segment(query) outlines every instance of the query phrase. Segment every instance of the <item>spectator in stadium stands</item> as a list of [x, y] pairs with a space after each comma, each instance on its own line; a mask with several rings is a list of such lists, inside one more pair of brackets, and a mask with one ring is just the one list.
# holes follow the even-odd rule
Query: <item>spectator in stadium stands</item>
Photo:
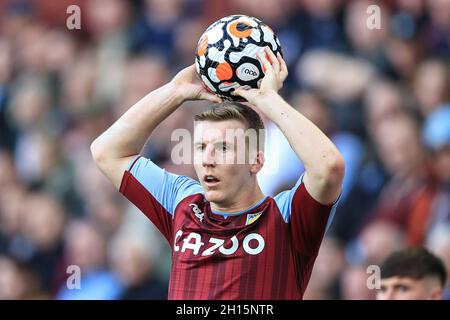
[[420, 214], [416, 217], [411, 217], [415, 220], [411, 223], [418, 228], [422, 227], [422, 235], [437, 226], [450, 222], [450, 132], [450, 104], [440, 108], [429, 115], [424, 125], [423, 132], [423, 139], [425, 144], [432, 154], [432, 163], [435, 174], [438, 179], [438, 188], [432, 204], [431, 212], [428, 219], [421, 218]]
[[361, 265], [349, 265], [343, 272], [340, 279], [341, 295], [342, 300], [374, 300], [374, 292], [367, 287], [368, 274], [365, 266]]
[[118, 276], [124, 288], [118, 298], [125, 300], [140, 300], [144, 299], [159, 300], [167, 298], [167, 285], [158, 279], [154, 267], [156, 257], [152, 250], [153, 247], [149, 241], [142, 236], [134, 234], [118, 234], [114, 240], [110, 250], [110, 254], [112, 267]]
[[427, 48], [427, 52], [431, 55], [446, 57], [450, 57], [450, 44], [448, 40], [450, 35], [450, 19], [448, 18], [450, 15], [450, 2], [445, 0], [431, 0], [424, 3], [427, 7], [427, 11], [431, 17], [431, 20], [426, 31], [424, 38], [424, 42]]
[[16, 255], [21, 255], [21, 259], [33, 268], [42, 280], [42, 288], [48, 292], [54, 292], [56, 289], [55, 276], [62, 261], [62, 236], [64, 223], [66, 212], [59, 202], [48, 194], [42, 193], [29, 193], [26, 197], [21, 207], [22, 213], [21, 212], [20, 230], [23, 237], [21, 249], [21, 253], [16, 247]]
[[[312, 91], [294, 92], [291, 102], [292, 106], [319, 127], [334, 143], [343, 156], [346, 163], [346, 174], [343, 184], [343, 192], [341, 196], [341, 201], [344, 201], [353, 186], [357, 170], [358, 171], [363, 151], [361, 141], [354, 135], [350, 133], [341, 131], [334, 127], [331, 118], [331, 112], [326, 102], [319, 94]], [[273, 130], [277, 131], [276, 139], [266, 139], [266, 149], [270, 155], [274, 155], [268, 161], [267, 166], [262, 169], [258, 178], [262, 189], [267, 194], [275, 194], [289, 184], [295, 184], [295, 176], [301, 174], [304, 169], [303, 165], [298, 159], [279, 129], [272, 123], [267, 123], [267, 134], [270, 138]], [[272, 168], [278, 168], [278, 170], [271, 170], [272, 166], [270, 161], [278, 161], [278, 164], [274, 164]]]
[[[117, 278], [113, 273], [109, 271], [106, 265], [106, 246], [104, 237], [94, 225], [87, 220], [78, 220], [70, 222], [66, 235], [65, 252], [66, 264], [68, 266], [73, 265], [79, 267], [81, 279], [80, 280], [81, 287], [75, 291], [67, 287], [66, 278], [62, 283], [56, 298], [62, 300], [75, 300], [82, 299], [105, 300], [116, 299], [122, 290], [121, 286]], [[66, 270], [62, 270], [64, 277], [68, 277]]]
[[380, 290], [377, 291], [377, 300], [437, 300], [441, 299], [444, 286], [446, 282], [446, 270], [441, 260], [423, 248], [410, 248], [393, 253], [385, 260], [381, 266], [381, 279]]
[[316, 262], [317, 266], [312, 273], [309, 285], [305, 293], [304, 300], [321, 300], [340, 299], [340, 276], [344, 271], [347, 266], [346, 264], [344, 248], [341, 242], [332, 236], [325, 237], [320, 249]]
[[399, 226], [384, 220], [378, 220], [366, 225], [360, 234], [357, 240], [357, 246], [359, 250], [359, 255], [358, 259], [354, 259], [365, 263], [366, 265], [375, 264], [379, 265], [388, 255], [405, 247], [406, 245], [405, 233]]
[[[450, 236], [449, 238], [450, 230], [450, 221], [439, 225], [433, 228], [427, 238], [426, 242], [426, 246], [430, 251], [441, 259], [445, 266], [447, 274], [448, 276], [450, 273]], [[450, 279], [448, 279], [443, 293], [443, 299], [450, 300]]]
[[443, 60], [435, 59], [428, 59], [421, 63], [416, 70], [413, 81], [413, 86], [417, 107], [421, 114], [424, 118], [444, 104], [450, 102], [450, 70], [447, 64]]
[[41, 291], [41, 287], [40, 278], [37, 276], [32, 267], [26, 265], [10, 257], [6, 256], [0, 255], [0, 300], [34, 299], [49, 299], [50, 297], [43, 291]]
[[370, 219], [385, 219], [398, 225], [407, 232], [407, 240], [410, 245], [421, 245], [424, 238], [411, 231], [411, 217], [415, 216], [417, 211], [421, 211], [425, 216], [429, 214], [436, 191], [436, 180], [427, 161], [427, 156], [421, 141], [417, 123], [409, 116], [403, 114], [385, 120], [379, 125], [373, 137], [380, 158], [385, 168], [391, 176], [390, 180], [383, 188]]

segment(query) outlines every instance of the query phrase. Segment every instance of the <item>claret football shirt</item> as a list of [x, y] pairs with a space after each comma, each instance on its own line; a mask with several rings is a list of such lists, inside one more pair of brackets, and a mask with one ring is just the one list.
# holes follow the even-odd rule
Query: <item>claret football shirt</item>
[[212, 211], [199, 182], [191, 178], [170, 173], [159, 167], [150, 160], [140, 156], [131, 162], [123, 177], [119, 191], [143, 212], [153, 223], [169, 242], [172, 252], [172, 263], [168, 295], [168, 299], [256, 299], [260, 300], [281, 299], [301, 299], [306, 288], [322, 239], [335, 211], [336, 203], [332, 205], [322, 205], [310, 196], [300, 178], [292, 189], [280, 193], [274, 197], [265, 197], [255, 205], [242, 212], [228, 213]]

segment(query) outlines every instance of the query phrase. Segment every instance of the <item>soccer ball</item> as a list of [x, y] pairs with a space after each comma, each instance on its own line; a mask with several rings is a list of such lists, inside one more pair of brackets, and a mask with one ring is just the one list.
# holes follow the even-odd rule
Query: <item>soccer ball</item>
[[264, 75], [263, 69], [262, 65], [257, 56], [257, 52], [264, 53], [264, 48], [267, 46], [276, 54], [281, 51], [280, 43], [277, 37], [269, 26], [256, 18], [244, 15], [233, 15], [220, 19], [209, 26], [200, 38], [197, 47], [195, 62], [197, 72], [208, 89], [222, 98], [229, 100], [241, 100], [241, 98], [230, 95], [234, 89], [239, 87], [250, 88], [258, 88]]

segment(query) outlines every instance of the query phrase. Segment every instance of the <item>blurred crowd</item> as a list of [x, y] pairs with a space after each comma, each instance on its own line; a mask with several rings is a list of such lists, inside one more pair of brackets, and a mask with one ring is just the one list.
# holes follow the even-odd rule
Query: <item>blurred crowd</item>
[[[132, 105], [149, 92], [167, 82], [181, 68], [193, 63], [196, 44], [206, 27], [222, 16], [240, 13], [254, 16], [269, 24], [279, 37], [290, 74], [281, 93], [292, 105], [315, 123], [332, 139], [344, 156], [347, 166], [344, 188], [334, 221], [323, 242], [305, 297], [309, 299], [373, 299], [376, 293], [367, 287], [367, 266], [380, 264], [390, 253], [410, 246], [424, 246], [441, 258], [450, 273], [450, 0], [388, 0], [384, 1], [296, 0], [0, 0], [0, 299], [162, 299], [166, 297], [170, 263], [169, 246], [146, 218], [114, 189], [94, 165], [89, 149], [90, 143]], [[193, 129], [193, 115], [206, 107], [206, 103], [187, 103], [168, 118], [153, 134], [142, 153], [169, 171], [195, 177], [192, 165], [174, 165], [171, 160], [171, 132], [177, 128]], [[259, 178], [264, 192], [273, 195], [294, 185], [303, 168], [285, 140], [267, 141], [266, 156], [279, 162], [279, 173], [262, 172]], [[81, 30], [68, 30], [66, 7], [76, 3], [81, 10]], [[368, 6], [377, 4], [381, 14], [381, 29], [367, 28]], [[72, 265], [79, 266], [81, 273], [81, 288], [73, 290], [67, 284], [73, 274], [68, 267]], [[277, 130], [267, 119], [266, 128]]]

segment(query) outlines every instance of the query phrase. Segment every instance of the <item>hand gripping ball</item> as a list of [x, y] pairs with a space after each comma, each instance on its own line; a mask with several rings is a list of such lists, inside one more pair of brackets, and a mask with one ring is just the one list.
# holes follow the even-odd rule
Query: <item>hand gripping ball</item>
[[277, 37], [269, 26], [256, 18], [243, 15], [233, 15], [220, 19], [209, 26], [200, 38], [197, 47], [195, 62], [197, 72], [208, 89], [222, 98], [230, 100], [238, 100], [241, 98], [230, 95], [231, 91], [238, 87], [253, 88], [258, 88], [264, 75], [262, 65], [257, 56], [257, 52], [264, 53], [264, 48], [267, 46], [276, 54], [281, 51], [280, 43]]

